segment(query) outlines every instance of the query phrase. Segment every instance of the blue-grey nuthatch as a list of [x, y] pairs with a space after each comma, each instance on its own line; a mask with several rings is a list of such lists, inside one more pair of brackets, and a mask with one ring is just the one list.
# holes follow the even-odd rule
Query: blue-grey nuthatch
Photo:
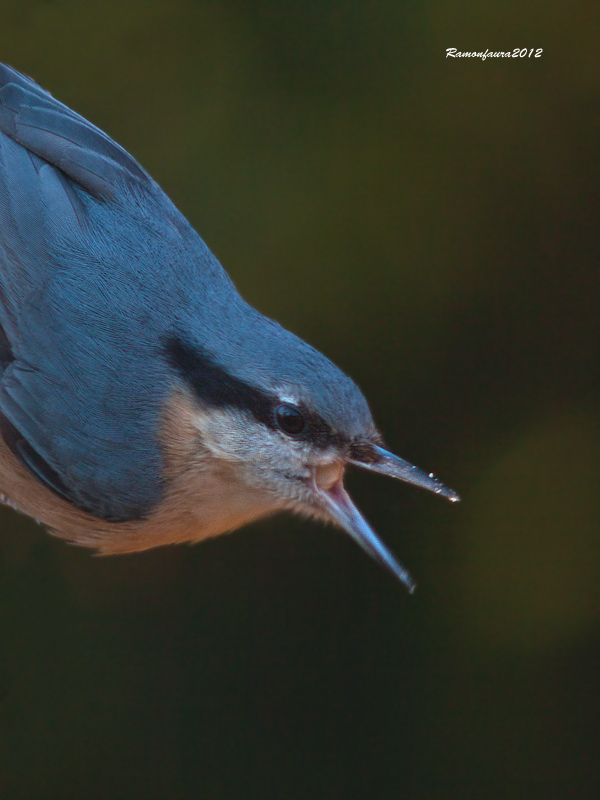
[[370, 528], [346, 493], [342, 482], [345, 465], [353, 464], [415, 484], [456, 501], [456, 494], [425, 473], [385, 450], [366, 402], [356, 385], [317, 350], [247, 305], [208, 248], [151, 177], [117, 143], [22, 74], [0, 64], [0, 490], [4, 501], [48, 526], [56, 535], [107, 554], [137, 551], [165, 544], [206, 539], [280, 510], [288, 510], [336, 523], [411, 589], [412, 580]]

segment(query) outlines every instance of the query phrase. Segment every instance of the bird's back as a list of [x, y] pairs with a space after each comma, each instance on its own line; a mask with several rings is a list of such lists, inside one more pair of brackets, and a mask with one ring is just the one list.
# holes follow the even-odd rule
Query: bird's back
[[157, 432], [167, 393], [171, 390], [161, 343], [181, 313], [190, 313], [190, 292], [195, 295], [198, 312], [218, 286], [221, 295], [234, 292], [228, 279], [212, 255], [163, 192], [131, 156], [98, 129], [59, 102], [26, 77], [8, 67], [0, 65], [0, 410], [3, 436], [17, 457], [49, 487], [97, 516], [117, 520], [140, 517], [154, 505], [161, 491], [161, 457]]

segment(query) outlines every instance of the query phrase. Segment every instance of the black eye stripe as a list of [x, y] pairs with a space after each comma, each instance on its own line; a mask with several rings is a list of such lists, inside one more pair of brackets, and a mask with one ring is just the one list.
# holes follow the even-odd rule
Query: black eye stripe
[[214, 360], [212, 356], [200, 347], [189, 343], [178, 337], [172, 337], [166, 344], [167, 355], [171, 364], [193, 390], [198, 399], [207, 405], [215, 408], [232, 407], [249, 412], [258, 421], [272, 428], [277, 428], [273, 415], [273, 405], [275, 398], [231, 374]]
[[[249, 413], [259, 422], [274, 430], [281, 430], [276, 413], [282, 402], [279, 398], [252, 385], [231, 374], [223, 367], [215, 361], [211, 354], [197, 345], [193, 345], [178, 336], [174, 336], [165, 342], [166, 354], [171, 365], [194, 391], [199, 400], [209, 406], [217, 408], [232, 407]], [[306, 442], [323, 449], [335, 445], [342, 446], [347, 443], [347, 439], [335, 431], [319, 416], [301, 402], [294, 406], [301, 414], [305, 423], [302, 431], [294, 435], [295, 440]]]

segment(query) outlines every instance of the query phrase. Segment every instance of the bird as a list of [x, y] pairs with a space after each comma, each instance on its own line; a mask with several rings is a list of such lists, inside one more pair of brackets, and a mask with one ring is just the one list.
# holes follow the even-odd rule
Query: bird
[[362, 392], [351, 379], [320, 352], [248, 304], [205, 243], [146, 170], [105, 133], [56, 99], [29, 77], [6, 65], [0, 65], [0, 491], [2, 501], [44, 525], [52, 534], [105, 555], [131, 553], [163, 545], [204, 540], [284, 510], [337, 525], [412, 591], [415, 582], [366, 521], [345, 491], [343, 479], [348, 464], [396, 478], [456, 501], [459, 496], [434, 478], [386, 449]]

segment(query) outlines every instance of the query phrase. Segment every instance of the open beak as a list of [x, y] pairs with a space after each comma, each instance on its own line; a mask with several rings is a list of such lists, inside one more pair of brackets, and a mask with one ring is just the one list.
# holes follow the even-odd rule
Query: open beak
[[[314, 488], [321, 505], [331, 519], [347, 532], [369, 555], [396, 576], [412, 594], [416, 585], [409, 573], [403, 568], [381, 541], [353, 503], [343, 486], [343, 462], [338, 462], [337, 467], [317, 468], [314, 481]], [[379, 447], [373, 447], [373, 459], [368, 462], [350, 460], [355, 465], [398, 478], [406, 482], [423, 487], [454, 502], [459, 500], [458, 495], [444, 486], [431, 475]]]

